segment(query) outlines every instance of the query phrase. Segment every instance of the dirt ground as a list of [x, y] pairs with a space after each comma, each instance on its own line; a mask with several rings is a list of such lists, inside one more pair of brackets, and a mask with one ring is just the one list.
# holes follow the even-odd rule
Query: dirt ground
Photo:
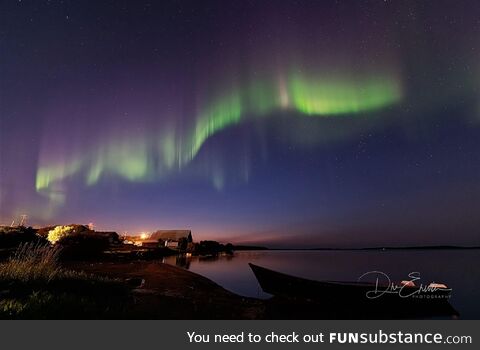
[[194, 273], [169, 265], [160, 262], [144, 261], [136, 261], [132, 262], [111, 262], [79, 263], [69, 264], [65, 267], [77, 270], [113, 278], [132, 281], [133, 285], [139, 284], [143, 279], [144, 283], [133, 291], [133, 301], [130, 314], [131, 318], [152, 319], [260, 319], [265, 318], [265, 306], [262, 300], [242, 297], [226, 290], [210, 280]]

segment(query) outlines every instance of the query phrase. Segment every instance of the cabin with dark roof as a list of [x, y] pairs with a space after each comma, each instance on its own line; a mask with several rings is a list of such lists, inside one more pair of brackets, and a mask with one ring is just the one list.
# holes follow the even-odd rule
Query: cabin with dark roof
[[150, 237], [145, 241], [143, 245], [159, 243], [157, 244], [170, 248], [176, 248], [174, 249], [181, 248], [179, 243], [186, 242], [185, 246], [193, 241], [192, 237], [191, 230], [158, 230], [150, 235]]

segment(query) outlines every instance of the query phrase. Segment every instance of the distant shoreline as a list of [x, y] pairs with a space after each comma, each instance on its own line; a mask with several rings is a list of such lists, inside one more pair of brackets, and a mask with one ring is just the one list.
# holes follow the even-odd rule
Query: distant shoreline
[[373, 247], [351, 248], [323, 248], [319, 247], [313, 248], [270, 248], [266, 247], [252, 246], [243, 245], [241, 246], [234, 246], [234, 250], [239, 251], [261, 251], [265, 250], [274, 251], [375, 251], [398, 250], [476, 250], [480, 249], [480, 246], [449, 246], [445, 245], [437, 246], [415, 246], [393, 247]]

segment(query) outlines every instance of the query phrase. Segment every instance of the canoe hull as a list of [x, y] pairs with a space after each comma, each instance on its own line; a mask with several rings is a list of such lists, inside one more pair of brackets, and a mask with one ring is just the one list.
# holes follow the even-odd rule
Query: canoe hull
[[[337, 312], [347, 311], [350, 316], [360, 313], [365, 319], [368, 314], [374, 317], [389, 317], [393, 318], [441, 316], [458, 316], [458, 312], [452, 308], [448, 301], [451, 291], [433, 291], [420, 293], [417, 287], [405, 287], [403, 292], [404, 298], [397, 293], [384, 293], [375, 298], [371, 297], [376, 285], [368, 283], [324, 281], [316, 281], [289, 275], [261, 267], [253, 264], [249, 264], [263, 291], [274, 296], [277, 304], [290, 305], [288, 304], [303, 305], [307, 308], [316, 306], [326, 312], [333, 310]], [[407, 297], [404, 295], [412, 295]]]

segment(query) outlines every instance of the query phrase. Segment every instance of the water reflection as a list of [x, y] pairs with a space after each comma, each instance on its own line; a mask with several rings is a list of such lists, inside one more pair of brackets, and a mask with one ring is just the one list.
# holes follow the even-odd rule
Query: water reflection
[[186, 254], [181, 254], [176, 256], [175, 257], [175, 265], [186, 269], [189, 269], [190, 266], [191, 256], [187, 256]]
[[480, 301], [477, 297], [480, 286], [480, 270], [472, 268], [480, 264], [480, 250], [400, 250], [396, 251], [246, 251], [236, 252], [232, 255], [225, 255], [202, 257], [173, 256], [165, 259], [165, 263], [176, 265], [209, 278], [223, 287], [240, 295], [268, 299], [270, 295], [263, 292], [248, 265], [249, 262], [275, 270], [302, 277], [318, 280], [329, 280], [354, 281], [365, 272], [372, 271], [382, 271], [388, 274], [393, 281], [400, 281], [405, 279], [409, 273], [416, 271], [421, 274], [422, 282], [431, 282], [444, 283], [453, 289], [451, 303], [459, 312], [462, 318], [478, 318], [480, 314]]
[[234, 258], [234, 254], [223, 253], [219, 254], [213, 254], [197, 256], [193, 256], [188, 253], [186, 254], [180, 254], [175, 256], [171, 256], [163, 258], [162, 262], [168, 264], [177, 266], [189, 270], [192, 262], [193, 261], [201, 263], [205, 263], [216, 262], [220, 260], [228, 261]]

